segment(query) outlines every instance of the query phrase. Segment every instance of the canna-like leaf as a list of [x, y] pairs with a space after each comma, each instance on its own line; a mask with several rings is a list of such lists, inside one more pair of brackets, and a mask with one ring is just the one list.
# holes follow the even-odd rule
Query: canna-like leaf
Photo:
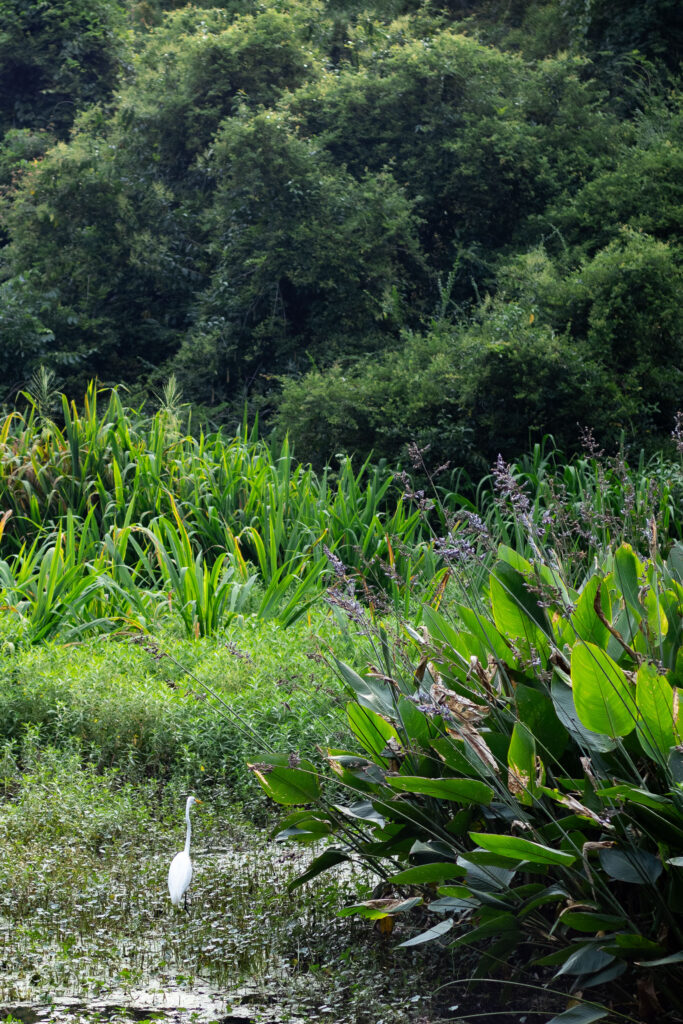
[[651, 664], [643, 664], [638, 668], [636, 686], [636, 702], [638, 710], [637, 732], [639, 741], [645, 753], [657, 760], [665, 762], [671, 748], [680, 742], [683, 725], [683, 709], [676, 707], [676, 715], [674, 711], [674, 690], [666, 678], [658, 673], [656, 667]]
[[390, 741], [396, 744], [397, 748], [401, 746], [399, 736], [394, 726], [376, 712], [357, 703], [349, 702], [346, 708], [349, 725], [365, 750], [378, 760], [383, 763], [382, 753]]
[[629, 544], [622, 544], [614, 554], [614, 577], [620, 589], [625, 601], [632, 611], [639, 615], [642, 615], [639, 597], [640, 579], [644, 571], [644, 567]]
[[589, 975], [601, 970], [614, 961], [614, 956], [593, 945], [584, 945], [571, 954], [556, 973], [556, 977], [567, 974], [572, 975]]
[[266, 762], [249, 764], [248, 766], [255, 776], [268, 796], [277, 802], [286, 805], [294, 805], [315, 802], [320, 796], [320, 785], [314, 766], [309, 762], [301, 761], [299, 767], [294, 768], [281, 763], [269, 763], [275, 760], [271, 757]]
[[576, 861], [577, 856], [570, 852], [551, 848], [516, 836], [469, 832], [470, 838], [484, 849], [515, 860], [523, 860], [533, 863], [569, 866]]
[[317, 857], [311, 864], [308, 869], [288, 884], [287, 888], [290, 892], [304, 884], [323, 872], [342, 863], [349, 861], [351, 857], [346, 851], [335, 848], [329, 848]]
[[422, 897], [412, 897], [408, 899], [375, 899], [345, 907], [337, 912], [337, 916], [344, 917], [356, 915], [371, 920], [380, 920], [384, 918], [406, 912], [423, 903]]
[[647, 851], [635, 847], [628, 849], [599, 849], [599, 856], [600, 862], [604, 871], [612, 878], [633, 884], [654, 884], [662, 872], [663, 864], [659, 858]]
[[514, 726], [508, 752], [508, 791], [526, 806], [531, 806], [533, 802], [533, 797], [536, 787], [536, 746], [534, 736], [524, 724], [517, 722]]
[[390, 877], [389, 881], [398, 884], [404, 885], [408, 884], [423, 885], [441, 882], [464, 876], [466, 868], [457, 866], [454, 862], [434, 862], [408, 868]]
[[475, 803], [488, 805], [493, 798], [493, 788], [478, 780], [468, 779], [438, 779], [424, 778], [420, 776], [388, 776], [386, 782], [398, 791], [420, 794], [440, 799], [462, 803]]
[[536, 583], [533, 573], [523, 575], [504, 561], [499, 561], [491, 574], [490, 583], [491, 602], [495, 624], [501, 634], [525, 643], [529, 651], [534, 651], [541, 656], [543, 663], [547, 663], [549, 651], [548, 637], [551, 633], [545, 612], [540, 606], [532, 591]]
[[611, 608], [608, 588], [597, 574], [588, 580], [584, 586], [571, 619], [577, 637], [588, 643], [593, 643], [605, 650], [611, 636], [609, 630], [599, 618], [595, 610], [595, 599], [600, 586], [601, 607], [606, 620], [611, 622]]
[[626, 923], [625, 918], [596, 911], [569, 908], [561, 913], [559, 919], [562, 924], [578, 931], [595, 934], [600, 931], [612, 931], [618, 928], [624, 927]]
[[607, 1017], [610, 1011], [604, 1007], [582, 1003], [574, 1006], [559, 1014], [552, 1017], [546, 1024], [592, 1024]]
[[628, 735], [635, 727], [638, 715], [632, 687], [622, 670], [605, 651], [592, 643], [576, 645], [571, 654], [571, 678], [575, 707], [581, 723], [589, 730], [614, 738]]
[[574, 702], [574, 694], [571, 686], [564, 683], [555, 672], [551, 684], [551, 697], [559, 720], [580, 747], [590, 751], [607, 752], [614, 750], [617, 745], [617, 740], [588, 729], [580, 722]]

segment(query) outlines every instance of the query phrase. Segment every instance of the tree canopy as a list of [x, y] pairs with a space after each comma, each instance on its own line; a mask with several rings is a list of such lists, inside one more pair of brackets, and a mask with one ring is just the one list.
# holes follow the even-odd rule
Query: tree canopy
[[545, 431], [570, 448], [582, 423], [610, 444], [623, 433], [655, 442], [668, 434], [683, 397], [681, 322], [681, 110], [677, 63], [682, 26], [673, 2], [627, 4], [618, 18], [613, 4], [550, 0], [523, 3], [392, 0], [338, 5], [312, 0], [193, 6], [154, 3], [0, 1], [1, 90], [0, 217], [4, 244], [1, 257], [0, 368], [8, 401], [40, 363], [54, 368], [66, 390], [77, 395], [91, 377], [126, 385], [141, 399], [173, 372], [187, 397], [216, 422], [241, 418], [245, 401], [278, 431], [292, 434], [299, 456], [321, 464], [342, 448], [399, 459], [407, 440], [419, 439], [472, 468], [500, 450], [510, 456]]

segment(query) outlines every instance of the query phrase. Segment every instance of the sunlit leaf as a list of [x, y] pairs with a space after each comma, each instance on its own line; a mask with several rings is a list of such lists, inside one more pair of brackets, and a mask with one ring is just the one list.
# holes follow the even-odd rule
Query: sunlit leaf
[[434, 862], [408, 868], [394, 875], [390, 876], [389, 881], [398, 884], [428, 884], [445, 881], [453, 878], [462, 877], [465, 873], [465, 869], [457, 866], [454, 862]]
[[488, 805], [493, 797], [493, 788], [478, 780], [468, 779], [452, 779], [448, 778], [434, 779], [418, 776], [390, 776], [385, 780], [391, 787], [400, 791], [419, 794], [441, 799], [462, 803], [476, 803]]
[[517, 836], [470, 832], [470, 838], [481, 847], [497, 854], [517, 860], [522, 860], [540, 864], [570, 865], [575, 862], [577, 858], [575, 854], [569, 852], [551, 848]]
[[634, 729], [637, 717], [637, 710], [631, 687], [623, 671], [606, 652], [594, 644], [587, 643], [576, 645], [571, 654], [571, 677], [575, 707], [580, 721], [587, 729], [612, 737], [625, 736]]

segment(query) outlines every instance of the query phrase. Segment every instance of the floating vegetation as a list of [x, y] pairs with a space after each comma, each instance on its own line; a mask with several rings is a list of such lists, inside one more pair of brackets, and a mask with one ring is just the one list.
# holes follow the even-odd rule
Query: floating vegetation
[[[169, 861], [182, 842], [182, 800], [155, 800], [151, 789], [115, 785], [115, 777], [95, 776], [77, 767], [73, 756], [49, 750], [25, 777], [18, 793], [0, 808], [0, 996], [0, 1020], [30, 1022], [140, 1021], [249, 1022], [364, 1021], [410, 1021], [419, 1005], [406, 968], [415, 962], [391, 951], [379, 933], [334, 917], [335, 907], [356, 901], [365, 889], [362, 878], [349, 871], [290, 894], [286, 886], [303, 869], [309, 853], [293, 853], [267, 841], [266, 835], [241, 820], [237, 811], [218, 797], [195, 816], [194, 872], [187, 910], [172, 907], [165, 887]], [[376, 978], [395, 957], [390, 993], [379, 990]]]

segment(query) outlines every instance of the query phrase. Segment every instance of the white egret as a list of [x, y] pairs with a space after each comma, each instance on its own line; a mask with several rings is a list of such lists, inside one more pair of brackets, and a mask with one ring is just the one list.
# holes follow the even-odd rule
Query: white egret
[[202, 802], [192, 795], [187, 798], [185, 816], [187, 826], [185, 846], [183, 851], [178, 852], [171, 862], [168, 877], [168, 885], [170, 897], [173, 905], [178, 905], [189, 887], [192, 877], [192, 862], [190, 856], [191, 831], [190, 810], [194, 803]]

